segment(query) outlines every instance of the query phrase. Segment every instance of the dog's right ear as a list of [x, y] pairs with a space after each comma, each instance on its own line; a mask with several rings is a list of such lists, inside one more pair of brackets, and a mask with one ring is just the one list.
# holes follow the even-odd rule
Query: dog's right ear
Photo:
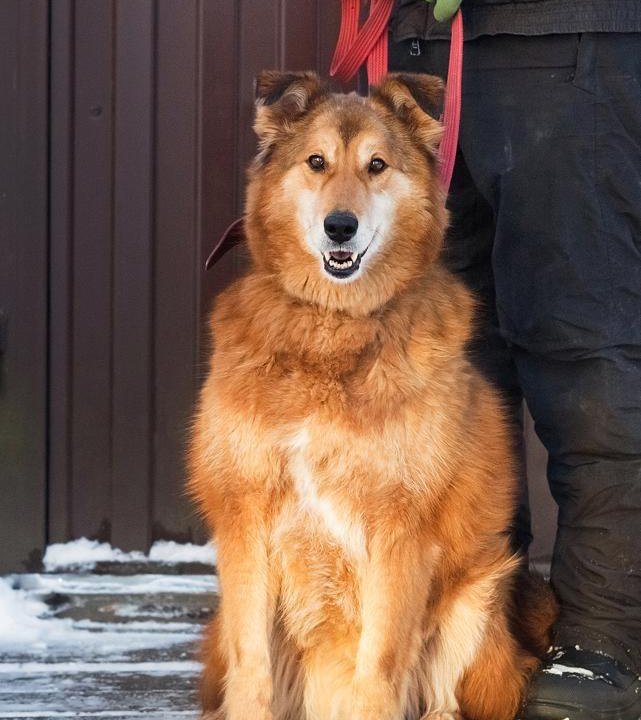
[[280, 132], [289, 128], [293, 122], [301, 117], [321, 98], [328, 94], [327, 88], [323, 86], [318, 75], [312, 72], [296, 72], [264, 71], [257, 76], [255, 84], [256, 112], [254, 128], [259, 140], [260, 151], [264, 154]]
[[435, 152], [443, 134], [442, 124], [436, 119], [441, 114], [444, 92], [444, 84], [438, 77], [420, 74], [391, 73], [384, 77], [380, 85], [371, 89], [371, 94], [375, 101], [381, 102], [409, 126], [412, 136], [431, 152]]

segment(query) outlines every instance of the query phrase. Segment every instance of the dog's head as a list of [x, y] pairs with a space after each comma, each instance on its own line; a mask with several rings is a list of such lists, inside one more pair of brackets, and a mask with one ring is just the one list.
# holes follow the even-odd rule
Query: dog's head
[[298, 298], [354, 313], [368, 313], [380, 306], [420, 274], [438, 254], [446, 220], [443, 191], [438, 176], [437, 150], [442, 131], [441, 126], [425, 109], [438, 107], [442, 93], [442, 81], [429, 76], [388, 75], [368, 98], [330, 93], [313, 73], [291, 73], [265, 72], [258, 78], [255, 128], [259, 141], [259, 152], [250, 172], [246, 220], [248, 239], [257, 266], [275, 275], [286, 291]]

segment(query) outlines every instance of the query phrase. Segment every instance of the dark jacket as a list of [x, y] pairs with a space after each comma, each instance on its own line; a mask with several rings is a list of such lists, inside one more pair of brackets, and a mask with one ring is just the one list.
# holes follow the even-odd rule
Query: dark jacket
[[[466, 40], [483, 35], [509, 34], [524, 35], [535, 35], [590, 32], [641, 32], [641, 0], [462, 0]], [[448, 36], [448, 26], [439, 24], [434, 21], [430, 5], [424, 0], [398, 0], [392, 23], [393, 38], [397, 41], [413, 38], [428, 39]]]

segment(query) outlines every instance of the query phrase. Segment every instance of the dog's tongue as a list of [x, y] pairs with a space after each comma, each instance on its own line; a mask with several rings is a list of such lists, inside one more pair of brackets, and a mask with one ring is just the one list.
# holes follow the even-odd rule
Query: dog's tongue
[[342, 251], [332, 251], [331, 253], [330, 251], [330, 256], [335, 260], [342, 261], [347, 259], [351, 257], [351, 253], [350, 252]]

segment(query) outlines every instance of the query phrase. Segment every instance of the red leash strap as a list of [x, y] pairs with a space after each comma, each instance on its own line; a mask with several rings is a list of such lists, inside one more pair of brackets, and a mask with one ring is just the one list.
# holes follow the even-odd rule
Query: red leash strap
[[453, 19], [451, 29], [451, 40], [445, 102], [443, 116], [444, 133], [440, 147], [441, 176], [445, 189], [449, 190], [454, 167], [458, 144], [462, 97], [463, 46], [464, 42], [462, 14], [460, 9]]
[[358, 28], [360, 9], [360, 0], [342, 0], [341, 25], [337, 44], [330, 68], [330, 75], [345, 81], [350, 80], [362, 65], [367, 62], [369, 84], [377, 84], [387, 71], [387, 28], [395, 0], [371, 0], [370, 14], [360, 30]]
[[[371, 0], [372, 4], [371, 14], [381, 12], [386, 18], [386, 28], [382, 31], [367, 58], [367, 68], [368, 80], [370, 84], [379, 84], [388, 71], [388, 38], [387, 27], [394, 3], [388, 3], [387, 0]], [[383, 6], [381, 10], [379, 6]]]
[[[371, 0], [370, 15], [359, 32], [358, 28], [360, 9], [360, 0], [341, 0], [341, 23], [339, 37], [330, 68], [330, 75], [346, 81], [351, 79], [363, 63], [367, 62], [368, 80], [370, 85], [377, 85], [387, 72], [388, 60], [388, 48], [387, 27], [395, 0]], [[444, 186], [449, 189], [457, 151], [461, 108], [462, 71], [463, 61], [463, 23], [460, 9], [453, 19], [451, 29], [451, 41], [445, 103], [443, 115], [444, 133], [440, 148], [441, 176]]]

